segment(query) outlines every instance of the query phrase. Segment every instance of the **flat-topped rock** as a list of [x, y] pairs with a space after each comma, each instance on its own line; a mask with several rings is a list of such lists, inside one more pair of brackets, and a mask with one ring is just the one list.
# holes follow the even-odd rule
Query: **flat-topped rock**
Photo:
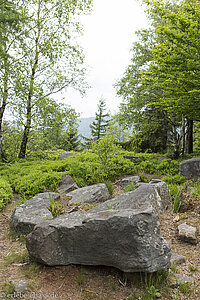
[[60, 199], [60, 195], [58, 193], [48, 192], [44, 192], [46, 193], [41, 193], [28, 200], [23, 204], [17, 207], [16, 208], [13, 213], [11, 217], [11, 220], [10, 225], [11, 229], [21, 234], [27, 234], [31, 232], [36, 224], [38, 224], [47, 220], [53, 219], [52, 213], [50, 211], [51, 206], [50, 204], [50, 200], [53, 196], [55, 200]]
[[76, 212], [69, 214], [59, 216], [53, 220], [47, 221], [36, 226], [33, 231], [28, 235], [26, 244], [30, 257], [39, 262], [50, 266], [76, 264], [87, 265], [102, 265], [115, 267], [125, 272], [153, 272], [170, 267], [170, 258], [171, 254], [169, 245], [160, 235], [160, 226], [158, 214], [153, 207], [148, 207], [141, 209], [132, 209], [106, 210], [95, 213], [87, 212]]
[[67, 195], [72, 197], [69, 202], [70, 203], [72, 204], [77, 203], [96, 203], [103, 202], [109, 199], [110, 197], [110, 195], [106, 185], [102, 183], [98, 183], [100, 184], [97, 184], [81, 188], [80, 188], [69, 193]]

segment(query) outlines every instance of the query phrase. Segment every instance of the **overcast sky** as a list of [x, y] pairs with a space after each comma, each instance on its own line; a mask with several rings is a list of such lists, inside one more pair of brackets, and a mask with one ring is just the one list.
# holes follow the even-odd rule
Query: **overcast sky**
[[65, 99], [65, 103], [70, 104], [77, 112], [81, 113], [81, 117], [90, 117], [95, 116], [99, 99], [103, 97], [109, 110], [113, 113], [117, 111], [121, 99], [116, 96], [116, 91], [113, 86], [116, 81], [122, 77], [124, 72], [130, 61], [131, 56], [130, 49], [135, 39], [135, 31], [147, 27], [147, 21], [143, 6], [141, 6], [141, 1], [135, 0], [93, 0], [94, 4], [93, 12], [89, 15], [81, 18], [84, 29], [84, 35], [81, 39], [81, 43], [83, 47], [86, 60], [85, 61], [88, 66], [88, 71], [87, 81], [91, 87], [87, 92], [83, 99], [79, 93], [70, 89], [62, 95]]

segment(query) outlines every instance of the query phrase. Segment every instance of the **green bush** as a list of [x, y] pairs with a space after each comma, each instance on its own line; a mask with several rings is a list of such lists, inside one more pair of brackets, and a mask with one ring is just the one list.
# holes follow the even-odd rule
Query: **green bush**
[[12, 189], [10, 185], [7, 181], [2, 178], [0, 180], [0, 210], [2, 210], [4, 206], [5, 207], [8, 202], [10, 202], [13, 196], [13, 194]]
[[168, 184], [179, 184], [177, 185], [184, 183], [186, 180], [186, 178], [180, 175], [180, 173], [176, 175], [168, 175], [163, 177], [162, 180]]
[[15, 188], [15, 192], [22, 194], [23, 194], [27, 197], [31, 197], [39, 193], [47, 191], [56, 190], [61, 179], [64, 175], [64, 173], [52, 172], [54, 171], [48, 172], [44, 172], [37, 170], [38, 171], [34, 171], [36, 170], [32, 171], [28, 174], [18, 178], [14, 181]]

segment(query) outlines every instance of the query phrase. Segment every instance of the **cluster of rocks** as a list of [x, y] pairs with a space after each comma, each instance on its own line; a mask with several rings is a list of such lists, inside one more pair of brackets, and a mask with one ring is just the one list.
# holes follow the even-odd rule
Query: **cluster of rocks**
[[[170, 205], [170, 197], [169, 192], [165, 183], [160, 181], [147, 184], [141, 183], [137, 179], [137, 188], [133, 191], [121, 195], [111, 199], [109, 193], [105, 184], [98, 184], [82, 188], [78, 188], [69, 176], [63, 180], [59, 188], [60, 193], [67, 192], [67, 196], [69, 196], [69, 202], [73, 204], [83, 202], [96, 204], [97, 205], [88, 211], [78, 211], [64, 214], [54, 218], [50, 211], [50, 198], [58, 199], [61, 195], [58, 193], [43, 193], [37, 195], [15, 209], [11, 219], [11, 228], [16, 231], [22, 233], [30, 233], [27, 237], [27, 248], [31, 257], [38, 261], [47, 265], [64, 265], [73, 264], [113, 266], [125, 272], [145, 271], [152, 272], [170, 267], [171, 248], [160, 234], [160, 229], [159, 214]], [[130, 177], [129, 181], [136, 179]]]
[[[59, 187], [59, 193], [43, 193], [37, 195], [15, 209], [11, 219], [11, 228], [19, 233], [28, 234], [26, 244], [31, 258], [50, 266], [74, 264], [91, 265], [102, 265], [115, 267], [125, 272], [153, 272], [170, 267], [171, 261], [171, 250], [169, 245], [160, 234], [160, 228], [159, 215], [170, 206], [170, 195], [166, 184], [160, 180], [153, 180], [149, 183], [142, 183], [139, 176], [126, 177], [120, 181], [123, 188], [131, 182], [135, 184], [135, 190], [120, 195], [114, 198], [110, 197], [108, 190], [105, 184], [98, 184], [83, 188], [79, 188], [70, 176], [66, 176], [62, 181]], [[67, 194], [69, 203], [73, 205], [79, 203], [95, 203], [95, 206], [88, 211], [70, 211], [55, 218], [50, 211], [50, 201], [53, 197], [56, 201], [62, 194]], [[186, 223], [179, 226], [180, 238], [188, 242], [197, 243], [196, 232], [188, 233], [188, 228]]]

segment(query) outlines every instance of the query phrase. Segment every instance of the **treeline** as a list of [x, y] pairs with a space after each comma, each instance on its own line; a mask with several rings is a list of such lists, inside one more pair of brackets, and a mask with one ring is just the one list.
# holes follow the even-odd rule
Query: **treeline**
[[[84, 78], [85, 72], [84, 63], [84, 56], [80, 47], [76, 41], [76, 37], [81, 33], [81, 28], [77, 16], [84, 13], [88, 13], [91, 8], [91, 0], [85, 0], [69, 1], [61, 0], [57, 1], [47, 0], [14, 0], [10, 1], [2, 0], [0, 2], [0, 153], [2, 161], [8, 159], [12, 151], [20, 158], [25, 158], [27, 149], [35, 149], [39, 145], [47, 143], [60, 147], [66, 148], [65, 142], [69, 144], [77, 128], [72, 126], [77, 116], [76, 112], [69, 107], [55, 102], [51, 97], [53, 95], [68, 87], [72, 87], [84, 93], [87, 86]], [[12, 122], [3, 122], [5, 114], [9, 115]], [[60, 136], [61, 128], [63, 129]]]
[[138, 40], [133, 45], [131, 63], [127, 68], [122, 79], [116, 83], [117, 94], [123, 97], [123, 102], [120, 107], [120, 112], [118, 116], [121, 124], [125, 126], [129, 125], [134, 127], [134, 134], [124, 145], [128, 148], [133, 148], [138, 151], [164, 152], [172, 148], [174, 157], [176, 158], [185, 153], [192, 153], [195, 145], [195, 150], [199, 150], [200, 144], [200, 129], [199, 131], [200, 117], [200, 47], [199, 39], [200, 33], [200, 2], [196, 0], [168, 1], [156, 1], [143, 0], [149, 20], [150, 25], [149, 29], [141, 30], [137, 32]]

